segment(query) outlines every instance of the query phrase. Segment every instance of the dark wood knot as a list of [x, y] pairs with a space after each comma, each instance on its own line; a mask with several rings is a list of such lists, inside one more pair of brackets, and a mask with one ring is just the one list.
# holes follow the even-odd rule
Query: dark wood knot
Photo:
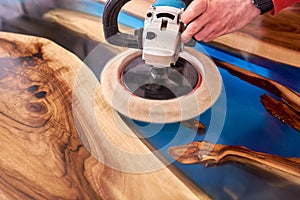
[[44, 114], [48, 112], [48, 109], [46, 105], [42, 102], [30, 102], [32, 103], [28, 103], [26, 107], [26, 109], [30, 112], [35, 113]]

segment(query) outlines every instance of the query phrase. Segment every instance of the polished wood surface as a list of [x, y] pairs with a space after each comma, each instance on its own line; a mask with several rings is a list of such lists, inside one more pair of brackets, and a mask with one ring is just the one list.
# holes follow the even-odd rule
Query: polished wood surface
[[300, 67], [300, 36], [299, 32], [300, 28], [300, 13], [289, 10], [284, 10], [276, 16], [268, 14], [258, 17], [243, 28], [238, 31], [221, 37], [210, 43], [213, 44], [212, 45], [228, 51], [234, 52], [247, 59], [251, 59], [251, 57], [256, 56], [271, 60], [277, 62], [297, 67]]
[[[90, 39], [97, 41], [102, 41], [102, 43], [108, 43], [105, 41], [104, 34], [102, 29], [102, 19], [100, 18], [95, 16], [82, 13], [77, 11], [67, 10], [58, 9], [58, 10], [51, 11], [47, 13], [44, 15], [44, 19], [49, 20], [47, 21], [54, 22], [59, 24], [63, 24], [63, 26], [75, 32], [81, 33], [82, 34]], [[119, 27], [121, 32], [125, 32], [129, 33], [134, 31], [133, 30], [127, 27], [120, 25]], [[113, 46], [116, 48], [110, 48], [116, 53], [120, 52], [117, 50], [124, 50], [125, 48], [117, 46]], [[95, 23], [90, 23], [91, 21], [96, 23], [96, 25], [101, 25], [101, 26], [95, 27]]]
[[[175, 199], [208, 199], [209, 197], [186, 180], [178, 178], [178, 174], [166, 167], [143, 173], [130, 173], [120, 169], [125, 169], [129, 166], [157, 165], [164, 166], [162, 162], [154, 156], [142, 141], [133, 137], [134, 133], [122, 122], [113, 110], [105, 103], [101, 91], [101, 86], [96, 78], [92, 73], [77, 57], [50, 41], [42, 38], [6, 33], [0, 33], [0, 132], [1, 136], [0, 165], [0, 199]], [[147, 162], [111, 154], [109, 147], [115, 144], [119, 148], [129, 152], [142, 153], [148, 153], [150, 158]], [[99, 157], [115, 164], [120, 168], [113, 168], [97, 160]], [[108, 146], [102, 145], [106, 137], [111, 141]]]

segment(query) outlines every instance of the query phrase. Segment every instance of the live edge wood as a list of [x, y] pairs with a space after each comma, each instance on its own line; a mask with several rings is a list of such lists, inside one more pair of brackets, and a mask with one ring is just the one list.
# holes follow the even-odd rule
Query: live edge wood
[[[93, 149], [92, 144], [86, 148], [80, 138], [82, 133], [87, 135], [101, 132], [112, 141], [112, 144], [119, 144], [121, 148], [138, 153], [152, 153], [139, 139], [133, 138], [129, 129], [124, 134], [125, 125], [121, 128], [113, 111], [105, 102], [101, 93], [101, 85], [93, 83], [98, 83], [97, 79], [77, 57], [50, 41], [45, 39], [8, 33], [0, 33], [0, 164], [0, 199], [7, 199], [208, 199], [208, 196], [198, 189], [193, 188], [189, 181], [183, 182], [167, 167], [147, 173], [130, 173], [109, 167], [93, 157], [88, 151]], [[103, 147], [101, 141], [93, 141], [101, 144], [96, 154], [107, 160], [113, 161], [121, 166], [133, 165], [140, 161], [127, 158], [123, 159], [113, 155]], [[82, 102], [92, 100], [93, 113], [87, 113]], [[162, 163], [153, 155], [147, 164]], [[91, 123], [91, 116], [95, 116], [101, 130]], [[75, 81], [79, 81], [83, 89], [75, 88]]]
[[300, 132], [300, 113], [296, 111], [291, 107], [287, 104], [285, 102], [277, 100], [268, 95], [265, 94], [261, 96], [261, 101], [267, 111], [273, 116], [277, 118], [283, 122], [289, 125], [295, 129], [296, 130]]
[[169, 155], [179, 162], [185, 164], [197, 164], [195, 163], [205, 164], [207, 167], [212, 166], [219, 166], [225, 164], [238, 164], [252, 168], [258, 169], [262, 171], [270, 173], [288, 181], [290, 181], [300, 186], [300, 158], [286, 158], [264, 153], [258, 152], [253, 151], [247, 148], [240, 146], [224, 145], [218, 144], [214, 144], [207, 142], [203, 141], [201, 142], [194, 142], [186, 145], [170, 147], [168, 151]]

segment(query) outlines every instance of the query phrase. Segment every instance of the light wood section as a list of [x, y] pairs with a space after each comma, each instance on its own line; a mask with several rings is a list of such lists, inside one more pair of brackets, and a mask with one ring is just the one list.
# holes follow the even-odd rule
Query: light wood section
[[186, 145], [171, 147], [168, 152], [170, 156], [171, 156], [179, 162], [186, 164], [193, 164], [198, 163], [206, 165], [207, 167], [214, 166], [218, 166], [229, 163], [234, 164], [239, 164], [243, 166], [247, 166], [251, 168], [259, 169], [265, 173], [271, 173], [274, 175], [281, 177], [281, 178], [299, 185], [300, 183], [300, 158], [285, 158], [265, 153], [257, 152], [251, 150], [247, 148], [240, 146], [224, 145], [218, 144], [214, 144], [207, 142], [204, 141], [200, 142], [194, 142]]
[[[44, 17], [46, 20], [58, 23], [58, 24], [62, 24], [67, 28], [73, 31], [78, 33], [82, 33], [87, 37], [94, 40], [99, 41], [99, 39], [103, 43], [109, 44], [105, 41], [105, 39], [102, 24], [102, 19], [98, 17], [92, 15], [88, 15], [77, 11], [67, 10], [58, 10], [54, 11], [50, 11], [50, 12], [45, 14]], [[120, 25], [119, 24], [120, 31], [128, 33], [133, 34], [133, 29]], [[124, 50], [125, 48], [117, 46], [114, 46], [115, 48], [116, 49]], [[90, 23], [91, 21], [95, 22], [97, 26], [96, 28], [94, 23]], [[116, 53], [120, 52], [116, 50], [115, 54]], [[111, 50], [114, 51], [113, 47]]]
[[[101, 86], [94, 75], [77, 57], [50, 41], [45, 39], [8, 33], [0, 33], [0, 133], [1, 137], [0, 164], [0, 198], [5, 199], [208, 199], [207, 195], [186, 180], [182, 182], [169, 168], [163, 166], [162, 162], [156, 158], [140, 139], [138, 139], [105, 102], [102, 95]], [[129, 173], [130, 169], [138, 170], [145, 165], [147, 170], [151, 166], [160, 166], [159, 169], [146, 172], [141, 169], [140, 173]], [[133, 153], [139, 155], [143, 153], [147, 155], [148, 160], [134, 159]], [[113, 146], [120, 151], [110, 151]], [[99, 162], [95, 157], [103, 161]], [[124, 154], [114, 154], [120, 152]]]
[[[95, 16], [83, 13], [76, 11], [61, 9], [56, 9], [51, 11], [50, 11], [43, 16], [45, 20], [55, 22], [71, 30], [86, 36], [87, 37], [96, 41], [98, 41], [102, 43], [107, 43], [104, 36], [102, 20], [100, 17]], [[120, 31], [133, 34], [133, 29], [119, 25]], [[113, 47], [123, 50], [126, 49], [118, 46]]]

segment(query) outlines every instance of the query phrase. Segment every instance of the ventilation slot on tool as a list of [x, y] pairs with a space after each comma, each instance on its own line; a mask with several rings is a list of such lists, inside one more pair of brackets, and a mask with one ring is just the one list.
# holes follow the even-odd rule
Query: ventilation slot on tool
[[161, 27], [161, 31], [165, 31], [167, 28], [168, 22], [169, 21], [165, 20], [162, 19]]
[[159, 18], [165, 17], [173, 20], [175, 19], [175, 16], [169, 13], [160, 13], [156, 15], [158, 19]]

